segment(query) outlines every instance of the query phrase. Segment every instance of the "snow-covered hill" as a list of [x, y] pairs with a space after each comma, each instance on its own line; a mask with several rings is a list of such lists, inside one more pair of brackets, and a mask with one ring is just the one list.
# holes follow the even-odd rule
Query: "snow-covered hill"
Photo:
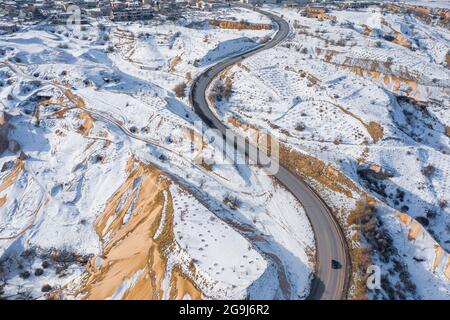
[[361, 298], [365, 296], [366, 268], [373, 264], [380, 266], [382, 273], [382, 290], [369, 291], [369, 297], [397, 299], [410, 298], [448, 298], [450, 293], [450, 213], [449, 209], [450, 127], [450, 72], [445, 59], [449, 51], [449, 31], [441, 27], [424, 23], [408, 14], [395, 14], [376, 6], [365, 9], [345, 10], [331, 7], [327, 15], [332, 19], [322, 20], [302, 16], [300, 9], [272, 7], [273, 11], [283, 15], [292, 24], [292, 35], [280, 46], [260, 53], [232, 68], [223, 77], [232, 89], [231, 98], [216, 100], [217, 114], [244, 134], [248, 133], [249, 124], [255, 129], [269, 130], [283, 145], [281, 157], [284, 162], [313, 185], [333, 209], [348, 233], [348, 239], [352, 246], [353, 271], [355, 276], [352, 288], [353, 297]]
[[[203, 12], [186, 10], [184, 18], [174, 22], [157, 18], [146, 24], [96, 24], [79, 34], [64, 26], [32, 28], [0, 37], [0, 93], [2, 116], [2, 144], [5, 150], [0, 159], [0, 296], [11, 299], [52, 298], [61, 299], [276, 298], [295, 299], [307, 297], [314, 264], [314, 237], [304, 210], [294, 197], [257, 168], [247, 165], [238, 166], [214, 153], [213, 141], [203, 141], [198, 119], [189, 106], [185, 96], [193, 78], [202, 70], [222, 57], [256, 45], [259, 39], [271, 34], [273, 30], [242, 30], [222, 29], [207, 24], [207, 19], [244, 19], [250, 22], [269, 23], [268, 19], [242, 8]], [[191, 148], [201, 141], [205, 161], [198, 161], [198, 150]], [[186, 86], [180, 92], [175, 89], [181, 82]]]

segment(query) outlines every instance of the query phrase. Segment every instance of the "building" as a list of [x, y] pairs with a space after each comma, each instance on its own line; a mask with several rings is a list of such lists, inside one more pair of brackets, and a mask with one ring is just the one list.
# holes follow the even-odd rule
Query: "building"
[[95, 8], [93, 9], [87, 9], [86, 12], [90, 17], [94, 18], [98, 18], [104, 15], [103, 14], [103, 13], [101, 9], [99, 8]]
[[275, 4], [279, 2], [278, 0], [239, 0], [243, 3], [255, 5], [260, 4], [258, 5], [267, 4]]
[[[439, 20], [438, 20], [437, 24], [442, 27], [449, 28], [450, 28], [450, 9], [442, 8], [437, 8], [436, 10], [436, 14]], [[450, 54], [446, 53], [448, 54], [446, 55], [450, 57]]]
[[12, 23], [0, 23], [0, 33], [12, 33], [18, 31], [19, 29], [17, 25]]
[[85, 0], [84, 3], [84, 7], [87, 9], [92, 9], [97, 8], [98, 3], [97, 0]]
[[281, 3], [282, 6], [286, 8], [293, 7], [303, 7], [308, 3], [310, 3], [310, 1], [306, 0], [295, 0], [285, 1], [283, 0]]
[[112, 21], [130, 21], [145, 20], [152, 19], [154, 16], [154, 11], [153, 9], [149, 7], [129, 8], [123, 8], [117, 9], [113, 7], [110, 16]]
[[327, 14], [328, 11], [326, 7], [318, 6], [308, 6], [302, 11], [301, 15], [310, 18], [318, 19], [319, 20], [335, 20], [336, 18], [335, 16], [331, 16]]
[[206, 1], [201, 0], [196, 2], [196, 6], [199, 8], [204, 9], [209, 9], [218, 8], [223, 6], [223, 2], [219, 0], [204, 0]]
[[[58, 25], [65, 25], [72, 21], [72, 23], [76, 23], [77, 21], [73, 19], [73, 12], [68, 12], [60, 11], [62, 12], [56, 11], [52, 12], [51, 15], [53, 15], [52, 22], [53, 24]], [[90, 23], [89, 22], [86, 17], [86, 15], [81, 14], [79, 23], [83, 25]]]
[[303, 12], [307, 17], [312, 18], [321, 18], [325, 16], [327, 12], [327, 9], [324, 7], [306, 7]]

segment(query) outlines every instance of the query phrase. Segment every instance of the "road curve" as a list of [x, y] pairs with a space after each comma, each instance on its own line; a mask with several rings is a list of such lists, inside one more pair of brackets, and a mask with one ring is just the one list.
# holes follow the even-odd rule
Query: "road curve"
[[[336, 219], [319, 195], [312, 190], [306, 183], [281, 164], [275, 176], [300, 202], [304, 208], [314, 231], [316, 247], [316, 261], [315, 274], [308, 299], [337, 300], [346, 298], [350, 274], [350, 261], [347, 244], [343, 233]], [[279, 16], [256, 8], [252, 9], [271, 18], [278, 25], [278, 31], [270, 41], [249, 51], [230, 57], [207, 69], [194, 81], [190, 94], [190, 99], [195, 111], [209, 127], [217, 129], [224, 135], [228, 127], [219, 120], [209, 106], [206, 97], [207, 88], [216, 76], [226, 68], [242, 60], [259, 52], [276, 46], [288, 36], [290, 31], [288, 23]], [[256, 147], [238, 142], [236, 147], [239, 151], [248, 156], [252, 154], [249, 150]], [[332, 269], [331, 260], [337, 260], [343, 266], [339, 269]], [[233, 133], [235, 139], [242, 142], [244, 138], [237, 134]], [[260, 158], [266, 156], [257, 153]]]

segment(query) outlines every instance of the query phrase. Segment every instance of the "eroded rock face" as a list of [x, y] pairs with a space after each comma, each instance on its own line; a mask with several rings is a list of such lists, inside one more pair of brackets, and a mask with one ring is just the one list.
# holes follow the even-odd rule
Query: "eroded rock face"
[[0, 126], [3, 126], [6, 122], [6, 116], [4, 112], [0, 112]]
[[244, 29], [249, 30], [270, 30], [273, 28], [272, 25], [266, 24], [252, 24], [239, 22], [222, 20], [217, 20], [212, 19], [208, 20], [209, 25], [210, 24], [218, 27], [222, 29], [236, 29], [240, 30]]
[[21, 151], [21, 147], [19, 143], [15, 140], [11, 139], [11, 141], [8, 136], [9, 136], [10, 125], [9, 124], [9, 120], [11, 117], [9, 114], [3, 111], [0, 111], [0, 155], [4, 153], [7, 150], [15, 154], [19, 153]]
[[18, 153], [21, 149], [20, 144], [15, 140], [9, 140], [8, 145], [8, 149], [13, 153]]
[[9, 132], [9, 127], [8, 120], [9, 116], [6, 112], [0, 111], [0, 154], [2, 154], [9, 146], [8, 136]]

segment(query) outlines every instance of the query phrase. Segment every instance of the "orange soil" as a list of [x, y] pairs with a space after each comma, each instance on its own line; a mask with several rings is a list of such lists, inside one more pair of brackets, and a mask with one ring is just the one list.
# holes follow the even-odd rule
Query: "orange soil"
[[348, 58], [342, 63], [334, 63], [333, 58], [337, 53], [336, 51], [324, 49], [316, 47], [316, 53], [323, 56], [323, 61], [333, 64], [350, 71], [362, 77], [370, 77], [374, 79], [382, 79], [385, 85], [390, 87], [391, 92], [398, 93], [401, 84], [406, 85], [409, 89], [404, 91], [407, 95], [407, 96], [417, 101], [420, 101], [420, 93], [418, 89], [419, 85], [419, 80], [417, 76], [407, 71], [409, 70], [402, 70], [397, 73], [399, 74], [393, 74], [390, 70], [392, 63], [390, 62], [383, 62], [366, 59], [363, 62], [368, 66], [363, 68], [362, 67], [354, 66], [350, 58]]
[[[424, 231], [423, 226], [418, 222], [406, 214], [396, 210], [395, 214], [400, 220], [402, 224], [406, 226], [409, 231], [408, 236], [408, 241], [413, 241], [417, 239]], [[450, 257], [448, 254], [439, 244], [435, 243], [434, 247], [435, 251], [435, 255], [433, 261], [432, 267], [434, 272], [441, 263], [442, 260], [446, 255], [447, 259], [447, 263], [444, 269], [444, 274], [446, 278], [450, 280]]]
[[78, 108], [85, 108], [85, 104], [84, 100], [80, 97], [72, 93], [72, 91], [68, 89], [66, 89], [65, 92], [66, 97]]
[[170, 68], [170, 71], [175, 71], [176, 66], [182, 62], [182, 57], [181, 59], [182, 54], [176, 56], [171, 60], [169, 64]]
[[449, 255], [447, 262], [444, 272], [444, 273], [446, 277], [446, 278], [450, 280], [450, 257]]
[[[167, 263], [167, 253], [173, 249], [175, 245], [173, 231], [173, 214], [172, 199], [169, 190], [170, 181], [162, 175], [160, 171], [149, 165], [130, 160], [127, 169], [129, 176], [123, 184], [108, 201], [105, 209], [96, 222], [96, 230], [103, 243], [102, 265], [97, 268], [95, 262], [97, 258], [91, 260], [80, 293], [87, 299], [104, 299], [112, 296], [124, 281], [136, 275], [134, 285], [127, 288], [122, 299], [162, 299], [164, 295], [162, 283], [166, 275], [177, 280], [170, 283], [170, 292], [176, 292], [189, 295], [193, 299], [200, 299], [202, 295], [190, 278], [174, 267], [171, 271]], [[165, 226], [158, 237], [154, 239], [156, 231], [161, 223]], [[132, 214], [127, 223], [123, 225], [123, 220], [129, 209]], [[140, 185], [132, 189], [137, 180], [141, 179]], [[163, 213], [165, 204], [167, 209], [164, 216]], [[175, 298], [179, 298], [179, 294], [174, 294]], [[167, 204], [165, 198], [164, 193], [167, 195]], [[164, 217], [166, 221], [160, 221]]]
[[[314, 179], [322, 185], [334, 191], [344, 194], [349, 197], [352, 197], [353, 192], [358, 192], [356, 185], [341, 172], [317, 158], [304, 154], [299, 151], [293, 149], [289, 146], [282, 142], [279, 142], [279, 160], [293, 172], [298, 174], [303, 177]], [[261, 139], [274, 139], [274, 137], [260, 134], [258, 129], [233, 117], [229, 117], [228, 122], [234, 126], [239, 127], [245, 132], [250, 133], [253, 141], [261, 141]], [[273, 144], [267, 144], [270, 146]]]
[[439, 265], [442, 259], [444, 252], [443, 248], [438, 245], [436, 245], [434, 246], [435, 250], [435, 258], [433, 262], [433, 270], [434, 272]]
[[357, 160], [358, 164], [362, 164], [366, 162], [368, 156], [370, 151], [368, 147], [365, 147], [361, 155]]
[[176, 266], [172, 272], [171, 282], [170, 280], [171, 286], [170, 299], [175, 300], [179, 300], [183, 299], [186, 295], [190, 296], [193, 300], [199, 300], [202, 298], [200, 292], [193, 286], [191, 282], [187, 281], [183, 275], [179, 267]]
[[6, 175], [3, 179], [3, 180], [0, 184], [0, 192], [2, 192], [8, 188], [13, 184], [14, 184], [17, 179], [18, 176], [23, 169], [24, 167], [24, 163], [22, 160], [18, 159], [14, 167], [11, 171], [11, 172]]
[[272, 29], [272, 25], [264, 24], [250, 24], [238, 22], [230, 21], [218, 20], [210, 19], [208, 20], [209, 24], [210, 24], [218, 27], [224, 29], [253, 30], [270, 30]]
[[7, 199], [7, 195], [6, 195], [0, 198], [0, 208], [6, 203]]
[[408, 236], [408, 240], [416, 240], [421, 233], [423, 232], [423, 228], [421, 224], [418, 222], [414, 220], [413, 220], [411, 225], [410, 228]]
[[82, 135], [86, 136], [90, 135], [91, 132], [94, 125], [94, 121], [90, 113], [85, 111], [84, 111], [80, 113], [78, 117], [83, 121], [83, 124], [80, 126], [79, 131]]

